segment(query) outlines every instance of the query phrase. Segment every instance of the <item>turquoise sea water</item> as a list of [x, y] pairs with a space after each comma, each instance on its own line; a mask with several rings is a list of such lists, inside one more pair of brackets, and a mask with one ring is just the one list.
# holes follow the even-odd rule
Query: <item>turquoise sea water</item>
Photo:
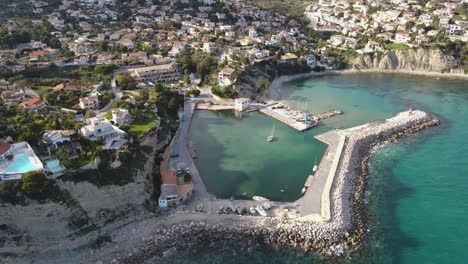
[[[371, 155], [370, 166], [371, 170], [369, 212], [372, 228], [372, 237], [367, 250], [333, 262], [346, 263], [466, 263], [468, 259], [468, 145], [468, 83], [462, 80], [438, 80], [434, 78], [385, 74], [358, 74], [354, 75], [330, 76], [295, 81], [283, 87], [290, 102], [300, 108], [307, 108], [314, 113], [327, 111], [335, 108], [344, 110], [345, 114], [325, 121], [321, 126], [294, 138], [296, 133], [283, 130], [277, 123], [276, 128], [280, 131], [278, 145], [284, 135], [291, 145], [280, 146], [285, 150], [262, 151], [269, 146], [260, 139], [268, 135], [274, 121], [254, 114], [238, 120], [226, 114], [201, 113], [195, 116], [191, 133], [194, 141], [200, 140], [198, 147], [199, 157], [197, 163], [202, 174], [212, 171], [218, 176], [213, 188], [223, 184], [223, 172], [234, 171], [227, 187], [220, 188], [218, 192], [228, 191], [238, 193], [267, 181], [277, 181], [263, 175], [264, 173], [273, 177], [283, 177], [273, 173], [264, 171], [265, 163], [276, 170], [293, 169], [295, 173], [310, 169], [314, 159], [306, 156], [323, 153], [319, 143], [308, 143], [313, 135], [334, 128], [344, 128], [375, 120], [391, 117], [394, 113], [410, 108], [424, 110], [438, 115], [442, 121], [441, 125], [377, 150]], [[250, 254], [237, 252], [233, 249], [216, 252], [199, 250], [187, 252], [169, 260], [174, 263], [323, 263], [313, 257], [284, 251], [277, 251], [265, 248]], [[257, 154], [246, 155], [244, 160], [235, 161], [239, 154], [235, 149]], [[210, 158], [203, 159], [204, 147], [210, 148]], [[292, 161], [295, 154], [298, 161], [294, 166], [287, 163]], [[300, 175], [291, 177], [299, 182], [303, 180]], [[246, 177], [241, 180], [234, 178], [237, 174]], [[278, 187], [272, 184], [271, 192], [276, 192]], [[268, 163], [270, 155], [274, 160], [272, 165]], [[270, 185], [264, 184], [267, 193]], [[255, 133], [262, 134], [256, 140]], [[258, 156], [264, 160], [258, 163]]]

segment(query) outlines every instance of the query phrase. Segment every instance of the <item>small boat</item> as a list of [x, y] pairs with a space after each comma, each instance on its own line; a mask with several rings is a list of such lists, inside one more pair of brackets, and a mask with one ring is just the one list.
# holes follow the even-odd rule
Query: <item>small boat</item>
[[314, 165], [313, 170], [314, 173], [317, 171], [318, 167], [317, 165]]
[[303, 187], [301, 191], [302, 194], [304, 195], [307, 189], [306, 187]]
[[251, 214], [256, 214], [256, 211], [254, 207], [250, 207], [249, 210]]
[[256, 201], [265, 202], [270, 201], [270, 200], [264, 197], [258, 196], [253, 196], [252, 199]]
[[262, 207], [258, 206], [255, 208], [256, 210], [261, 216], [266, 217], [267, 215], [265, 211]]
[[316, 157], [315, 160], [314, 166], [312, 170], [313, 174], [314, 173], [316, 172], [318, 168], [316, 160]]
[[267, 141], [270, 142], [274, 141], [275, 138], [274, 135], [275, 126], [273, 125], [272, 131], [270, 136], [268, 136]]
[[266, 210], [268, 210], [272, 208], [272, 205], [269, 203], [267, 203], [263, 205], [263, 209]]

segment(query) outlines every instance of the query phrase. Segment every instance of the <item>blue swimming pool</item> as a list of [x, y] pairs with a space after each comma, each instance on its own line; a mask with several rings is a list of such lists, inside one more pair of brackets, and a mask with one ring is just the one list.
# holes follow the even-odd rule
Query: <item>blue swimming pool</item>
[[25, 173], [27, 172], [36, 170], [36, 167], [27, 155], [23, 153], [19, 153], [14, 155], [14, 162], [11, 166], [6, 169], [6, 173]]
[[63, 167], [58, 159], [54, 159], [46, 161], [46, 165], [49, 171], [53, 173], [59, 172], [65, 170], [65, 167]]
[[122, 140], [113, 140], [111, 144], [110, 143], [110, 148], [114, 149], [118, 149], [122, 143], [124, 141]]

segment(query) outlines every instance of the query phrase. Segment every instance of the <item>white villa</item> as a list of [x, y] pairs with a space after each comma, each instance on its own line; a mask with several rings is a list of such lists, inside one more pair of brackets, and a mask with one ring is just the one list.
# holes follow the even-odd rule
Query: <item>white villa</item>
[[232, 84], [232, 76], [236, 70], [233, 68], [226, 66], [223, 70], [219, 72], [218, 77], [218, 83], [222, 89], [223, 88], [226, 87]]
[[248, 98], [239, 98], [235, 99], [235, 110], [240, 112], [246, 110], [250, 105], [250, 99]]
[[119, 126], [127, 124], [130, 124], [132, 120], [132, 117], [128, 110], [129, 109], [117, 108], [112, 110], [112, 120], [114, 123], [114, 125], [118, 125]]
[[5, 91], [1, 93], [1, 98], [3, 101], [3, 103], [8, 105], [9, 104], [19, 103], [23, 101], [25, 97], [25, 96], [24, 92], [16, 91]]
[[49, 130], [51, 131], [46, 131], [42, 136], [42, 140], [44, 143], [54, 145], [56, 149], [57, 148], [66, 142], [70, 142], [71, 140], [71, 136], [76, 132], [73, 130]]
[[87, 125], [83, 126], [80, 131], [82, 135], [91, 139], [91, 140], [95, 140], [101, 138], [106, 141], [110, 139], [125, 135], [127, 133], [112, 125], [110, 121], [102, 117], [94, 117], [86, 120]]
[[400, 43], [407, 43], [411, 41], [411, 37], [410, 34], [406, 33], [396, 33], [395, 37], [395, 41], [393, 42]]
[[82, 109], [97, 109], [99, 105], [99, 101], [98, 96], [86, 96], [88, 97], [80, 98], [79, 101], [79, 107]]
[[27, 142], [21, 142], [12, 144], [1, 142], [0, 145], [0, 181], [9, 180], [18, 180], [22, 178], [24, 174], [33, 171], [42, 171], [44, 167], [40, 160]]

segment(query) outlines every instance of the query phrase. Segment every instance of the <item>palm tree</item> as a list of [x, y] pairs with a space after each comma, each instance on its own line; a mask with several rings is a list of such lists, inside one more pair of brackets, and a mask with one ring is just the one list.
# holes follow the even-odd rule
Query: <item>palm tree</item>
[[57, 157], [59, 160], [61, 165], [62, 165], [65, 167], [70, 167], [71, 164], [69, 150], [64, 147], [59, 147], [57, 150]]

